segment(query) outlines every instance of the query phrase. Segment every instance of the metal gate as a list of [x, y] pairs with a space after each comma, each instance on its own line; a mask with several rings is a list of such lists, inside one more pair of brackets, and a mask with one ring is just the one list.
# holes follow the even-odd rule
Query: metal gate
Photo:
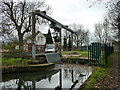
[[102, 66], [106, 65], [108, 57], [113, 51], [113, 46], [112, 46], [105, 44], [97, 43], [93, 43], [89, 46], [88, 47], [88, 65], [91, 65]]

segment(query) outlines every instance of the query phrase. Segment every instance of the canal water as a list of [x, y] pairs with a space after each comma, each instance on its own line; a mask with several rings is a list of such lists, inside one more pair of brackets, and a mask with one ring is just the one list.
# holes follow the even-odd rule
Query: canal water
[[58, 68], [53, 70], [45, 71], [29, 72], [21, 73], [7, 74], [3, 74], [2, 77], [2, 82], [0, 82], [0, 87], [5, 88], [11, 88], [20, 90], [21, 88], [28, 89], [33, 89], [38, 88], [42, 90], [43, 89], [48, 89], [50, 88], [54, 90], [55, 89], [62, 88], [71, 89], [76, 88], [76, 89], [80, 87], [85, 80], [91, 75], [92, 71], [91, 67], [82, 67], [84, 66], [77, 68], [74, 67], [70, 68], [63, 67], [58, 69]]

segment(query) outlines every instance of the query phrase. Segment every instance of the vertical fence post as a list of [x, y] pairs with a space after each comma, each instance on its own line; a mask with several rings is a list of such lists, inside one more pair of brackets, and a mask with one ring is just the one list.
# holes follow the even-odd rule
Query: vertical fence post
[[91, 45], [92, 51], [92, 60], [91, 64], [93, 65], [93, 44]]
[[92, 54], [91, 49], [91, 44], [90, 47], [90, 66], [91, 64], [91, 52]]
[[[96, 46], [97, 50], [95, 51], [98, 53], [98, 55], [99, 57], [99, 53], [97, 52], [99, 52], [99, 48], [98, 50], [99, 47], [99, 44], [97, 45]], [[98, 57], [96, 59], [96, 65], [98, 65]]]
[[89, 45], [88, 47], [88, 66], [89, 64]]
[[107, 53], [108, 55], [107, 50], [107, 46], [108, 45], [104, 44], [105, 52], [105, 66], [107, 62], [107, 58], [108, 56]]
[[[104, 57], [105, 59], [104, 54], [105, 54], [104, 51], [104, 44], [102, 44], [101, 47], [102, 47], [102, 51], [101, 56], [103, 60], [103, 63], [105, 61]], [[100, 62], [101, 62], [101, 61], [100, 60]]]
[[99, 66], [99, 61], [101, 58], [101, 51], [102, 53], [101, 47], [102, 43], [101, 45], [100, 43], [98, 47], [100, 48], [100, 51], [98, 59], [98, 64]]
[[[94, 58], [94, 64], [97, 65], [97, 58], [98, 57]], [[98, 50], [97, 47], [97, 43], [95, 47], [96, 53], [96, 57], [97, 55]]]
[[95, 56], [93, 58], [93, 65], [95, 65], [95, 61], [96, 55], [96, 43], [93, 47], [93, 49]]
[[113, 45], [112, 48], [112, 54], [114, 50], [114, 49]]

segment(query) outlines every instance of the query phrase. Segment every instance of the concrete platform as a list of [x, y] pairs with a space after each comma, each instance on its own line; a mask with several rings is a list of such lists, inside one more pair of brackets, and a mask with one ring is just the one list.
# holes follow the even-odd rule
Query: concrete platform
[[59, 53], [47, 53], [45, 54], [47, 62], [50, 63], [56, 63], [61, 62], [61, 58]]

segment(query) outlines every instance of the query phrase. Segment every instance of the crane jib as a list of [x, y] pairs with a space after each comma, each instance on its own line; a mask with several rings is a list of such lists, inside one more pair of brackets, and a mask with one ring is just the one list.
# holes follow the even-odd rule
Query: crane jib
[[60, 23], [54, 19], [47, 15], [46, 14], [45, 12], [41, 12], [38, 10], [36, 10], [35, 13], [35, 15], [42, 16], [40, 17], [44, 18], [52, 23], [54, 23], [60, 25], [60, 26], [68, 31], [70, 31], [71, 33], [78, 34], [76, 33], [72, 30], [64, 25]]

